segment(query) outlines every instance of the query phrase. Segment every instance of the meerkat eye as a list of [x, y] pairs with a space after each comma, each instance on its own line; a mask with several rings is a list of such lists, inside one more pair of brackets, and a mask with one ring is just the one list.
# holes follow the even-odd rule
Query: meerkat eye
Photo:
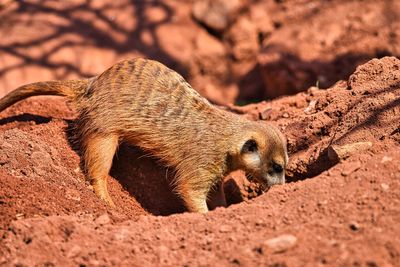
[[258, 148], [258, 146], [255, 140], [251, 139], [249, 140], [247, 140], [243, 146], [241, 150], [242, 153], [252, 153], [257, 152]]
[[280, 173], [284, 170], [283, 169], [282, 165], [281, 165], [277, 163], [273, 162], [272, 167], [273, 171], [276, 173]]

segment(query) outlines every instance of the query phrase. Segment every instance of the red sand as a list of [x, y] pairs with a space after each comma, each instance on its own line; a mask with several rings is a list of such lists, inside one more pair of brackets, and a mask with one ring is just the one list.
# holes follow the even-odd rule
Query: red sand
[[[170, 191], [169, 182], [172, 177], [172, 170], [168, 170], [136, 148], [123, 145], [115, 158], [111, 173], [110, 192], [116, 204], [116, 209], [109, 208], [96, 198], [81, 171], [79, 153], [75, 148], [72, 129], [76, 114], [63, 99], [55, 97], [32, 98], [17, 104], [0, 114], [0, 266], [62, 265], [197, 266], [203, 265], [227, 266], [399, 266], [400, 254], [400, 60], [393, 56], [380, 59], [374, 59], [356, 69], [354, 65], [345, 70], [351, 77], [338, 73], [329, 78], [333, 81], [343, 78], [326, 91], [313, 87], [302, 93], [242, 107], [232, 106], [227, 109], [252, 119], [262, 119], [275, 124], [282, 129], [288, 139], [290, 163], [287, 173], [288, 184], [274, 187], [264, 194], [255, 198], [258, 192], [256, 186], [247, 182], [240, 172], [226, 178], [226, 191], [230, 206], [212, 211], [205, 215], [185, 213], [181, 201]], [[257, 5], [266, 5], [267, 10], [276, 10], [271, 19], [284, 25], [271, 30], [270, 42], [296, 28], [309, 20], [304, 15], [310, 10], [320, 9], [313, 18], [314, 24], [325, 25], [330, 10], [353, 10], [358, 7], [367, 10], [357, 17], [349, 17], [347, 25], [337, 24], [338, 31], [345, 29], [351, 34], [360, 17], [364, 22], [359, 27], [367, 27], [363, 35], [358, 29], [360, 43], [350, 42], [352, 35], [336, 46], [364, 53], [366, 60], [371, 47], [365, 47], [372, 26], [366, 23], [391, 2], [387, 0], [374, 6], [372, 1], [316, 4], [297, 6], [291, 1], [261, 1], [257, 4], [240, 9], [238, 21]], [[202, 32], [209, 38], [214, 38], [201, 28], [190, 16], [190, 4], [172, 1], [170, 5], [176, 16], [175, 21], [164, 23], [169, 30], [187, 25], [191, 30]], [[24, 65], [15, 67], [14, 73], [6, 71], [0, 74], [4, 92], [27, 80], [16, 79], [9, 83], [15, 73], [40, 74], [43, 69], [51, 69], [50, 58], [36, 66]], [[353, 144], [357, 142], [371, 142], [371, 148], [353, 151], [348, 158], [340, 161], [328, 156], [329, 147]], [[210, 74], [193, 73], [186, 74], [193, 81], [210, 81], [203, 83], [213, 89], [208, 91], [218, 100], [222, 93], [233, 90], [228, 83], [216, 89]], [[24, 27], [23, 20], [35, 6], [26, 9], [6, 11], [19, 14], [14, 21], [12, 16], [0, 23], [0, 32], [4, 37], [7, 27]], [[19, 57], [14, 51], [18, 39], [16, 34], [9, 40], [1, 39], [3, 57]], [[257, 59], [241, 55], [239, 51], [252, 52], [236, 48], [237, 63], [227, 62], [244, 69], [247, 64], [256, 64]], [[151, 9], [153, 22], [162, 21], [164, 9], [157, 4], [145, 7]], [[183, 40], [172, 44], [171, 37], [163, 35], [168, 40], [160, 41], [159, 46], [174, 47]], [[93, 60], [108, 53], [85, 48]], [[187, 51], [197, 53], [199, 48], [188, 42], [186, 50], [182, 50], [182, 59]], [[212, 60], [206, 59], [188, 64], [194, 68], [200, 68]], [[318, 50], [337, 58], [337, 51], [317, 49], [313, 56], [318, 57]], [[7, 58], [1, 70], [6, 70], [16, 59]], [[389, 41], [381, 36], [381, 42], [373, 45], [389, 46]], [[20, 53], [36, 53], [31, 44]], [[297, 59], [288, 56], [285, 61], [297, 66]], [[288, 45], [292, 53], [304, 53], [305, 48], [298, 50]], [[139, 51], [159, 51], [138, 46], [133, 48]], [[310, 86], [299, 81], [293, 81], [298, 88]], [[262, 49], [257, 51], [255, 57], [264, 57]], [[306, 37], [314, 27], [305, 27]], [[54, 40], [58, 41], [68, 35], [64, 33]], [[54, 20], [65, 10], [47, 19]], [[85, 70], [101, 71], [86, 65]], [[40, 32], [34, 27], [33, 33], [40, 37]], [[54, 9], [61, 9], [62, 4], [54, 4]], [[231, 28], [216, 36], [229, 34]], [[272, 92], [267, 82], [263, 88]], [[259, 72], [265, 79], [269, 79], [264, 72]], [[232, 41], [222, 38], [225, 45]], [[302, 73], [301, 66], [293, 70]], [[15, 46], [5, 50], [8, 43]], [[43, 8], [43, 14], [52, 10]], [[59, 58], [69, 60], [65, 54]], [[275, 70], [286, 72], [284, 67]], [[276, 75], [278, 82], [283, 76]], [[171, 49], [168, 55], [176, 53]], [[35, 39], [34, 35], [25, 37]]]

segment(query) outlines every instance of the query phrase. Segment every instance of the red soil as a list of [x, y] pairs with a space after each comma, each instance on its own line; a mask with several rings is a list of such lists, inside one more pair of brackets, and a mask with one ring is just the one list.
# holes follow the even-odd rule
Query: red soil
[[[165, 265], [188, 264], [284, 264], [292, 266], [305, 263], [340, 265], [396, 265], [400, 259], [400, 190], [400, 149], [400, 102], [400, 61], [392, 57], [379, 60], [373, 60], [357, 69], [347, 82], [342, 82], [327, 90], [314, 89], [298, 95], [250, 107], [251, 111], [268, 109], [272, 120], [282, 128], [288, 137], [291, 156], [288, 179], [298, 181], [275, 187], [256, 199], [213, 211], [205, 215], [184, 213], [166, 217], [148, 215], [182, 213], [182, 205], [168, 187], [166, 170], [150, 158], [140, 157], [143, 153], [129, 147], [122, 148], [116, 158], [112, 174], [111, 193], [118, 207], [114, 210], [108, 208], [95, 197], [79, 169], [79, 157], [67, 142], [68, 122], [60, 118], [71, 119], [71, 111], [59, 100], [29, 100], [15, 106], [3, 114], [1, 130], [2, 168], [1, 215], [3, 263], [31, 265], [35, 263], [52, 263], [58, 265], [70, 263], [90, 265], [101, 264], [161, 264]], [[326, 148], [331, 144], [347, 144], [359, 141], [369, 141], [374, 144], [369, 151], [359, 151], [344, 161], [334, 162], [327, 159]], [[297, 238], [297, 244], [282, 253], [274, 253], [265, 241], [282, 234], [291, 234]], [[317, 101], [312, 114], [305, 114], [304, 110], [311, 101]], [[52, 106], [64, 111], [56, 116]], [[48, 253], [40, 253], [44, 246]]]
[[[111, 173], [110, 192], [118, 208], [111, 209], [98, 200], [82, 173], [73, 127], [76, 113], [63, 99], [55, 97], [39, 97], [23, 101], [0, 113], [0, 266], [62, 265], [197, 266], [201, 265], [282, 266], [399, 266], [400, 254], [400, 60], [394, 57], [375, 59], [354, 69], [360, 61], [326, 61], [323, 65], [313, 65], [314, 59], [306, 60], [306, 40], [297, 48], [288, 41], [286, 47], [299, 58], [283, 57], [284, 64], [275, 64], [277, 89], [288, 94], [287, 84], [294, 84], [293, 90], [305, 89], [310, 85], [301, 73], [315, 74], [321, 66], [321, 72], [334, 73], [326, 80], [326, 86], [344, 78], [325, 91], [313, 86], [303, 93], [251, 105], [222, 107], [252, 119], [261, 119], [277, 125], [287, 136], [291, 162], [287, 171], [288, 184], [273, 187], [258, 197], [257, 186], [248, 182], [240, 172], [227, 176], [225, 189], [230, 206], [212, 211], [204, 215], [186, 213], [182, 203], [169, 186], [173, 173], [135, 147], [123, 145], [115, 158]], [[299, 6], [290, 1], [260, 1], [251, 6], [239, 6], [227, 29], [210, 34], [190, 16], [191, 2], [172, 1], [165, 4], [144, 5], [144, 10], [150, 13], [141, 28], [132, 31], [116, 28], [115, 43], [95, 44], [96, 49], [91, 48], [91, 42], [83, 43], [81, 49], [90, 56], [89, 65], [73, 64], [65, 51], [38, 61], [30, 59], [36, 53], [42, 56], [47, 52], [35, 49], [35, 42], [24, 45], [25, 41], [44, 38], [40, 43], [45, 51], [55, 45], [45, 39], [47, 32], [36, 25], [31, 36], [16, 35], [1, 41], [2, 56], [0, 75], [3, 92], [34, 77], [38, 79], [55, 77], [65, 78], [83, 74], [76, 71], [102, 72], [101, 66], [126, 56], [130, 42], [124, 43], [124, 37], [134, 34], [135, 38], [147, 30], [151, 40], [159, 33], [160, 41], [149, 47], [139, 42], [132, 48], [138, 55], [142, 53], [160, 60], [169, 56], [171, 66], [181, 72], [188, 66], [190, 71], [185, 74], [194, 83], [203, 83], [203, 92], [219, 103], [229, 98], [243, 100], [265, 96], [272, 92], [267, 82], [272, 77], [264, 73], [269, 44], [264, 42], [254, 51], [251, 45], [235, 45], [240, 38], [228, 38], [235, 29], [247, 29], [243, 17], [255, 22], [253, 13], [261, 10], [273, 12], [270, 19], [272, 26], [264, 41], [279, 42], [296, 32], [307, 39], [313, 31], [327, 33], [316, 25], [330, 25], [343, 34], [332, 37], [339, 50], [310, 49], [314, 54], [309, 58], [320, 58], [322, 54], [338, 60], [341, 49], [363, 54], [361, 62], [374, 55], [376, 47], [385, 48], [388, 54], [396, 54], [395, 49], [386, 37], [398, 38], [394, 28], [388, 27], [378, 32], [381, 42], [376, 41], [369, 33], [376, 25], [367, 23], [392, 2], [352, 1], [318, 3], [306, 0], [307, 5]], [[35, 22], [51, 31], [52, 26], [39, 23], [50, 19], [64, 30], [53, 42], [63, 42], [75, 35], [66, 33], [70, 22], [81, 26], [82, 40], [103, 40], [99, 28], [92, 28], [84, 39], [84, 17], [91, 21], [91, 14], [97, 14], [98, 27], [113, 28], [113, 24], [94, 11], [94, 7], [79, 5], [69, 10], [62, 5], [45, 1], [43, 5], [27, 4], [25, 8], [16, 9], [13, 5], [0, 10], [9, 15], [0, 24], [0, 33], [5, 37], [6, 29], [25, 28], [23, 21], [38, 11]], [[254, 79], [253, 89], [261, 86], [268, 93], [259, 95], [257, 89], [245, 97], [228, 93], [239, 88], [242, 75], [225, 84], [216, 82], [216, 76], [224, 74], [224, 63], [230, 69], [235, 68], [243, 70], [256, 66], [263, 80]], [[372, 142], [369, 149], [352, 151], [348, 158], [340, 160], [332, 158], [328, 152], [334, 146], [343, 146], [357, 142]], [[216, 54], [221, 53], [221, 69], [213, 68], [215, 58], [197, 55], [210, 55], [210, 46]], [[203, 42], [189, 42], [185, 35], [215, 41], [214, 45], [202, 47]], [[279, 84], [288, 71], [287, 66], [296, 73], [290, 83]], [[336, 14], [347, 18], [348, 23], [330, 22]], [[339, 74], [331, 70], [333, 62], [345, 68]], [[176, 39], [171, 36], [184, 28], [190, 29]], [[308, 27], [306, 13], [317, 14], [310, 20], [313, 27]], [[120, 49], [116, 56], [108, 56], [112, 47]], [[165, 11], [172, 20], [164, 22]], [[108, 12], [121, 8], [113, 4]], [[312, 71], [303, 71], [302, 66], [311, 67]], [[202, 67], [216, 72], [203, 73]], [[364, 11], [351, 15], [358, 7]], [[67, 51], [75, 51], [76, 46], [67, 47]], [[69, 17], [76, 13], [82, 12], [83, 16]], [[121, 14], [129, 14], [128, 5]], [[261, 26], [257, 24], [257, 33], [262, 33]], [[133, 6], [140, 11], [141, 3]], [[25, 70], [28, 76], [19, 78]], [[352, 35], [355, 28], [358, 35]]]

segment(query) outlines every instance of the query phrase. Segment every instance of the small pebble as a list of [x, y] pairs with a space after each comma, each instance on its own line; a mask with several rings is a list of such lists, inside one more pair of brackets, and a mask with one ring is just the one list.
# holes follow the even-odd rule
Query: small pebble
[[226, 225], [222, 225], [219, 229], [220, 232], [223, 233], [230, 232], [232, 230], [230, 226]]
[[385, 183], [381, 183], [381, 188], [385, 191], [389, 190], [389, 185]]
[[381, 161], [381, 163], [384, 163], [392, 161], [392, 158], [387, 156], [384, 156]]
[[361, 168], [361, 163], [358, 161], [357, 161], [350, 164], [346, 164], [341, 173], [342, 176], [347, 176]]
[[95, 221], [96, 224], [103, 225], [109, 224], [111, 221], [110, 216], [109, 218], [108, 214], [104, 214], [100, 216], [99, 216]]
[[360, 225], [359, 224], [355, 222], [351, 222], [349, 225], [350, 229], [354, 231], [358, 231], [360, 229]]
[[297, 242], [297, 237], [294, 236], [289, 234], [284, 234], [275, 238], [269, 239], [264, 242], [265, 247], [269, 250], [275, 253], [283, 252], [293, 247]]

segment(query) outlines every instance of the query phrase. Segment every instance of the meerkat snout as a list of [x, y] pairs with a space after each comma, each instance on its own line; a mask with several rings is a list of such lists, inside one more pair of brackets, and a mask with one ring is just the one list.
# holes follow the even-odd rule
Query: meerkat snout
[[239, 157], [240, 157], [241, 167], [247, 173], [249, 177], [253, 178], [258, 182], [269, 187], [276, 184], [281, 184], [285, 183], [285, 170], [288, 162], [288, 158], [285, 138], [275, 127], [269, 126], [263, 126], [256, 131], [245, 137], [241, 143]]

